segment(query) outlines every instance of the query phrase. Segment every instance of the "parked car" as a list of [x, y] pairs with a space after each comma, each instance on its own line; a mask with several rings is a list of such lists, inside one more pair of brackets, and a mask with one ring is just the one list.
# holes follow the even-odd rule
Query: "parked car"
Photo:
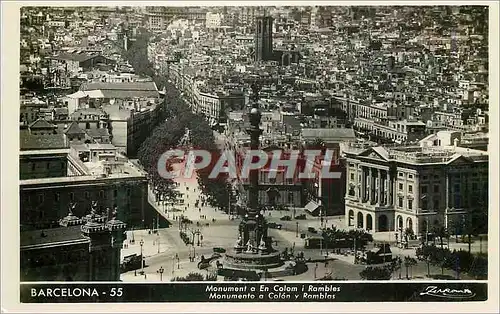
[[120, 266], [122, 272], [125, 272], [133, 270], [140, 269], [141, 267], [141, 255], [136, 254], [132, 254], [132, 255], [125, 256]]
[[221, 254], [226, 252], [226, 249], [219, 247], [214, 247], [213, 250], [214, 253], [219, 253]]
[[317, 230], [313, 227], [308, 227], [308, 231], [311, 233], [317, 233]]
[[306, 219], [306, 215], [304, 214], [299, 215], [295, 216], [295, 219], [298, 220], [304, 220]]
[[272, 223], [268, 223], [268, 227], [274, 229], [281, 229], [282, 227], [282, 225], [280, 224], [276, 224], [278, 223], [270, 222]]
[[289, 215], [285, 216], [284, 216], [280, 218], [280, 220], [285, 221], [291, 221], [292, 217], [291, 219], [291, 216], [287, 216]]

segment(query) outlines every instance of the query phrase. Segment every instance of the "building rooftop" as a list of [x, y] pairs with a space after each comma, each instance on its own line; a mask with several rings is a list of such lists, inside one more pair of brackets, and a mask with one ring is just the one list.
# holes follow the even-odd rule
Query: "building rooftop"
[[29, 130], [21, 129], [20, 132], [20, 150], [37, 150], [50, 149], [67, 148], [68, 146], [63, 134], [52, 134], [36, 135], [30, 134]]
[[489, 162], [488, 153], [484, 151], [467, 148], [451, 146], [434, 146], [430, 147], [412, 146], [385, 146], [367, 147], [363, 145], [354, 144], [350, 144], [346, 146], [345, 152], [349, 154], [387, 161], [394, 161], [412, 164], [449, 164], [462, 158], [465, 162]]
[[86, 92], [99, 90], [102, 94], [104, 98], [116, 98], [120, 99], [129, 98], [159, 98], [159, 92], [155, 83], [150, 81], [147, 82], [103, 82], [85, 83], [81, 85], [80, 90]]
[[65, 60], [76, 61], [81, 62], [89, 60], [96, 57], [101, 56], [98, 54], [91, 54], [83, 52], [79, 53], [61, 53], [58, 55], [50, 57], [50, 59], [59, 60]]
[[87, 243], [91, 241], [84, 237], [81, 231], [81, 225], [76, 226], [54, 228], [39, 230], [22, 231], [20, 235], [20, 244], [21, 250], [36, 248], [42, 246], [52, 245], [56, 245], [60, 246], [65, 244], [70, 245], [81, 243]]
[[301, 130], [301, 135], [304, 140], [313, 140], [317, 138], [320, 138], [326, 142], [339, 141], [352, 141], [356, 139], [356, 137], [353, 129], [343, 128], [333, 128], [329, 129], [325, 128], [305, 128]]

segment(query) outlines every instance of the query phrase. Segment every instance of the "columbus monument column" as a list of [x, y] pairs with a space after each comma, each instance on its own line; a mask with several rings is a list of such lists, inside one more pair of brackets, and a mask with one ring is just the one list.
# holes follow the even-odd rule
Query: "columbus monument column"
[[[259, 169], [251, 169], [249, 175], [249, 195], [247, 204], [244, 208], [244, 212], [241, 223], [239, 224], [237, 240], [233, 250], [226, 254], [223, 266], [223, 270], [263, 270], [267, 271], [273, 268], [277, 268], [283, 265], [279, 252], [272, 248], [271, 240], [268, 236], [268, 225], [260, 209], [258, 198], [259, 188]], [[249, 115], [250, 124], [246, 131], [251, 136], [251, 142], [250, 146], [251, 150], [255, 150], [259, 149], [260, 140], [259, 139], [263, 131], [260, 127], [261, 119], [261, 113], [258, 107], [258, 97], [259, 87], [253, 83], [252, 87], [253, 93], [252, 97], [253, 103]]]

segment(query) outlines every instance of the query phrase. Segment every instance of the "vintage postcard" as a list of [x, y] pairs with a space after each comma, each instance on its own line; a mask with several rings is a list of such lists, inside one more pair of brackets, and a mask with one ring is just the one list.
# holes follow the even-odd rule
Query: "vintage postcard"
[[5, 312], [85, 309], [132, 311], [301, 311], [366, 311], [406, 303], [411, 311], [498, 311], [498, 191], [498, 4], [494, 2], [420, 3], [338, 2], [234, 2], [96, 3], [98, 2], [2, 2], [2, 288], [10, 297], [1, 304]]

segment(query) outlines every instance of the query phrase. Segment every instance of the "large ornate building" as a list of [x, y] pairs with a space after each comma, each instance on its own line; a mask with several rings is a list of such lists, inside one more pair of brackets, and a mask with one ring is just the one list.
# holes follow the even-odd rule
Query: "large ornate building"
[[466, 226], [479, 226], [487, 231], [488, 185], [488, 156], [487, 152], [459, 147], [456, 139], [454, 144], [422, 141], [419, 146], [377, 147], [355, 147], [351, 144], [346, 152], [347, 171], [346, 200], [346, 220], [349, 228], [361, 228], [375, 232], [394, 231], [403, 232], [410, 228], [416, 234], [424, 234], [437, 226], [444, 226], [450, 234], [461, 234]]
[[20, 253], [21, 281], [120, 281], [120, 253], [125, 237], [125, 224], [116, 218], [116, 208], [112, 213], [108, 210], [98, 215], [96, 203], [94, 203], [89, 214], [81, 218], [74, 215], [71, 207], [68, 215], [59, 221], [60, 227], [42, 230], [34, 230], [21, 232]]

